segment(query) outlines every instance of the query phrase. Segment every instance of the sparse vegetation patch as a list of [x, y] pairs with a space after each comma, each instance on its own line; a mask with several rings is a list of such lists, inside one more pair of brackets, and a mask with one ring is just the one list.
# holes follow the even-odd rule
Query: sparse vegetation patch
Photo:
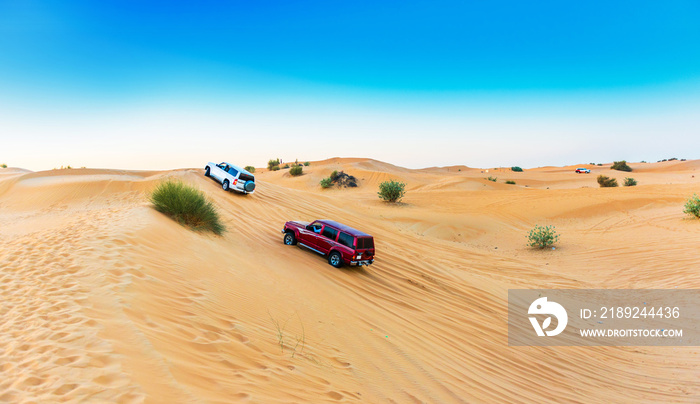
[[511, 170], [515, 172], [523, 172], [523, 169], [521, 167], [517, 166], [513, 166], [512, 168], [511, 166]]
[[623, 161], [616, 161], [612, 164], [611, 169], [620, 171], [631, 172], [632, 168], [628, 166], [625, 160], [621, 160]]
[[398, 202], [404, 197], [405, 193], [405, 189], [406, 183], [394, 180], [382, 182], [379, 186], [379, 190], [378, 194], [379, 198], [384, 200], [388, 202]]
[[289, 173], [293, 176], [297, 176], [302, 175], [303, 170], [303, 166], [299, 165], [296, 165], [290, 169]]
[[222, 234], [226, 229], [221, 222], [217, 211], [212, 202], [207, 199], [203, 192], [194, 187], [185, 184], [180, 181], [169, 180], [159, 184], [151, 194], [150, 199], [156, 210], [167, 215], [179, 223], [187, 226], [195, 230], [211, 231], [218, 235]]
[[532, 247], [539, 248], [543, 249], [551, 246], [559, 240], [559, 235], [557, 234], [554, 226], [543, 226], [537, 225], [528, 233], [528, 245]]
[[687, 200], [684, 206], [684, 213], [700, 218], [700, 197], [696, 194], [695, 194]]
[[490, 176], [486, 178], [488, 180], [493, 182], [497, 182], [497, 177]]
[[611, 178], [604, 175], [600, 175], [597, 177], [597, 181], [601, 188], [602, 187], [618, 187], [618, 184], [616, 179], [615, 178]]
[[516, 183], [516, 182], [512, 180], [509, 180], [505, 181], [505, 183], [511, 185], [515, 185]]
[[247, 166], [246, 165], [245, 170], [251, 173], [254, 173], [255, 171], [255, 167], [251, 166]]
[[333, 171], [329, 177], [322, 180], [320, 184], [324, 188], [328, 188], [334, 185], [347, 188], [348, 187], [353, 188], [358, 186], [357, 180], [354, 176], [347, 174], [342, 171]]
[[[278, 157], [277, 159], [272, 159], [268, 161], [268, 168], [270, 171], [274, 171], [279, 170], [280, 161]], [[276, 170], [275, 168], [276, 166]]]
[[623, 185], [626, 187], [632, 186], [636, 186], [637, 185], [637, 181], [633, 178], [629, 177], [626, 177], [624, 180]]

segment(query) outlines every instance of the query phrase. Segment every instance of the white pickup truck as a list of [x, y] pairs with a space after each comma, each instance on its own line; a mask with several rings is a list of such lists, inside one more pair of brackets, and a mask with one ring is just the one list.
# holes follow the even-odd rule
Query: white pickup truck
[[232, 164], [224, 162], [217, 164], [209, 162], [205, 168], [205, 176], [213, 178], [222, 184], [222, 188], [226, 191], [230, 189], [246, 194], [253, 193], [255, 189], [255, 180], [254, 175], [244, 169]]

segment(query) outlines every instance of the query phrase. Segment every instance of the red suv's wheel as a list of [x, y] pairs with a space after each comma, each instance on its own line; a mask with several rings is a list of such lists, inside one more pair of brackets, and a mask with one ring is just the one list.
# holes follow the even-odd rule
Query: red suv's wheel
[[295, 236], [293, 232], [287, 231], [284, 236], [283, 241], [285, 245], [294, 245], [296, 244], [296, 240]]
[[342, 258], [340, 253], [336, 251], [333, 251], [329, 256], [328, 260], [329, 264], [337, 268], [338, 268], [342, 267], [343, 261], [342, 263]]

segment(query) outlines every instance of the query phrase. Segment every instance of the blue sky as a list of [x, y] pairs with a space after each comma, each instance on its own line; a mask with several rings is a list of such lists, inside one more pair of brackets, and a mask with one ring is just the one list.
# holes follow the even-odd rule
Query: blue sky
[[203, 165], [202, 160], [233, 160], [260, 166], [270, 157], [310, 160], [338, 156], [371, 157], [410, 167], [457, 164], [475, 166], [572, 164], [616, 159], [651, 160], [672, 157], [700, 158], [700, 23], [699, 1], [643, 2], [537, 2], [503, 1], [477, 2], [363, 2], [270, 2], [147, 2], [0, 0], [0, 161], [36, 170], [66, 165], [131, 168], [168, 168]]

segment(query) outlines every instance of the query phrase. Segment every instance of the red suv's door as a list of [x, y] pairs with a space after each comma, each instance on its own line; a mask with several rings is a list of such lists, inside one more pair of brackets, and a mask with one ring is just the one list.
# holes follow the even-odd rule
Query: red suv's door
[[338, 230], [326, 224], [323, 228], [321, 236], [317, 238], [318, 245], [317, 249], [324, 254], [328, 254], [332, 246], [334, 246], [339, 232]]
[[310, 224], [305, 228], [299, 228], [299, 234], [298, 241], [307, 246], [318, 250], [319, 241], [322, 237], [320, 234], [323, 225], [315, 222]]

